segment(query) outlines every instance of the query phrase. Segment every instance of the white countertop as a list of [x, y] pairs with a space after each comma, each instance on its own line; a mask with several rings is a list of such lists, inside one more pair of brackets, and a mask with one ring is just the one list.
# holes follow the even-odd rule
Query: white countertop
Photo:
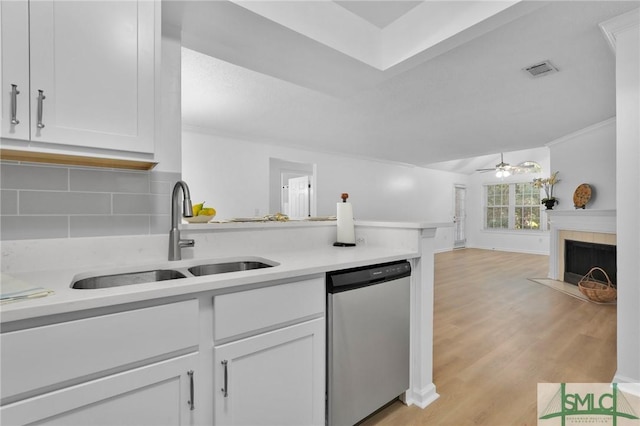
[[[316, 227], [336, 227], [336, 220], [318, 220], [314, 221], [310, 220], [266, 221], [244, 222], [239, 222], [227, 221], [203, 223], [181, 223], [180, 229], [189, 231], [228, 230], [277, 228]], [[449, 227], [453, 227], [454, 222], [406, 222], [402, 221], [398, 222], [367, 220], [354, 220], [355, 227], [373, 227], [380, 228], [411, 229], [415, 230], [422, 229], [429, 229]]]
[[179, 279], [109, 288], [80, 290], [69, 288], [74, 280], [92, 276], [146, 270], [183, 268], [199, 264], [216, 263], [227, 260], [231, 261], [241, 259], [237, 257], [223, 257], [191, 259], [171, 262], [167, 261], [129, 265], [125, 267], [78, 269], [44, 270], [7, 274], [19, 280], [54, 291], [54, 294], [45, 297], [8, 303], [1, 306], [0, 321], [4, 323], [38, 317], [112, 306], [122, 304], [210, 291], [222, 291], [245, 285], [325, 273], [329, 271], [418, 257], [420, 253], [406, 249], [360, 246], [354, 247], [339, 247], [327, 246], [308, 250], [284, 251], [271, 253], [261, 252], [248, 253], [242, 259], [263, 258], [279, 264], [273, 267], [253, 270]]

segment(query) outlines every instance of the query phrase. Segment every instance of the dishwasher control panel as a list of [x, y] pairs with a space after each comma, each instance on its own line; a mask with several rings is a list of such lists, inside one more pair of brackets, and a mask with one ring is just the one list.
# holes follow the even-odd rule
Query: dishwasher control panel
[[408, 261], [397, 262], [374, 265], [331, 272], [327, 273], [327, 291], [330, 293], [349, 290], [350, 289], [410, 276], [411, 272], [411, 267]]

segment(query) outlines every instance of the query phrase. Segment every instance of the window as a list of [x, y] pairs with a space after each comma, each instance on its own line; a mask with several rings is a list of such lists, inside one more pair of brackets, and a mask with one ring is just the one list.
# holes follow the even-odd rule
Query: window
[[544, 228], [541, 225], [541, 214], [540, 193], [539, 189], [535, 188], [532, 182], [525, 183], [486, 185], [485, 229], [526, 230], [540, 230]]
[[486, 219], [486, 228], [491, 229], [509, 229], [508, 219], [509, 199], [509, 185], [505, 184], [487, 186], [487, 196]]
[[534, 187], [533, 183], [517, 183], [515, 186], [515, 221], [514, 225], [515, 229], [540, 229], [540, 217], [541, 213], [540, 194], [539, 189]]

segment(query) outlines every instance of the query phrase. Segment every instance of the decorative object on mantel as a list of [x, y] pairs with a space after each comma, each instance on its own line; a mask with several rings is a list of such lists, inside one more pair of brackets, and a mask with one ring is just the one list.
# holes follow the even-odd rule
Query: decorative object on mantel
[[[612, 283], [609, 277], [603, 269], [598, 267], [594, 267], [578, 282], [578, 287], [581, 292], [591, 300], [598, 302], [611, 302], [617, 299], [617, 291], [615, 287]], [[598, 271], [603, 275], [606, 280], [606, 283], [602, 281], [595, 279], [593, 275], [593, 271]]]
[[588, 203], [591, 197], [592, 193], [592, 189], [590, 185], [586, 183], [582, 183], [584, 184], [579, 185], [574, 192], [573, 198], [574, 204], [575, 209], [585, 209], [586, 204]]
[[543, 188], [545, 192], [546, 197], [541, 200], [541, 204], [545, 204], [547, 210], [552, 210], [554, 205], [559, 202], [553, 195], [554, 185], [560, 181], [557, 177], [559, 172], [555, 171], [549, 178], [539, 178], [533, 179], [534, 186], [537, 188]]

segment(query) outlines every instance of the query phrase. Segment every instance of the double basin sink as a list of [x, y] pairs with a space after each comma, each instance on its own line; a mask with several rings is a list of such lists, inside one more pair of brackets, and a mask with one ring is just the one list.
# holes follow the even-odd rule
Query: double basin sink
[[97, 289], [146, 283], [193, 277], [252, 270], [272, 267], [277, 265], [277, 263], [264, 259], [249, 259], [245, 260], [237, 260], [214, 263], [199, 264], [194, 266], [170, 269], [157, 269], [137, 271], [104, 275], [98, 275], [76, 280], [72, 283], [71, 288], [76, 289]]

